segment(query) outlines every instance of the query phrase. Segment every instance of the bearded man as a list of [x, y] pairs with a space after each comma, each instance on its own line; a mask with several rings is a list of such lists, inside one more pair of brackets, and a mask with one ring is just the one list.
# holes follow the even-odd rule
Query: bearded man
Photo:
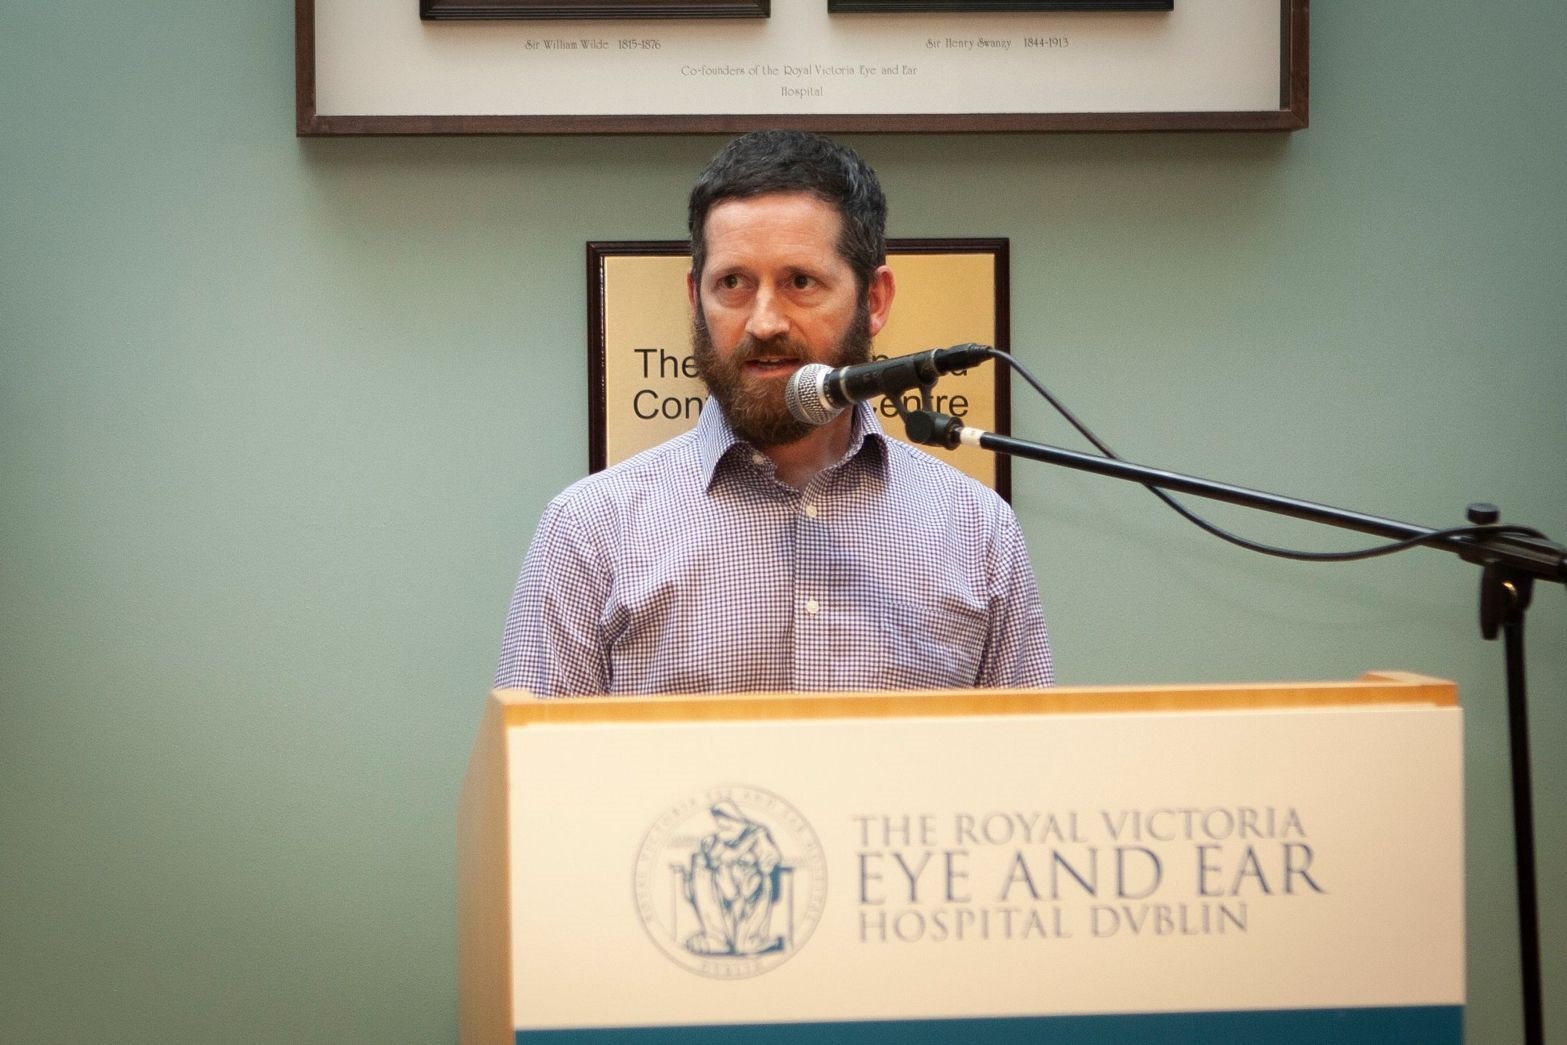
[[494, 685], [553, 695], [1036, 687], [1054, 681], [1044, 619], [1024, 542], [1010, 507], [993, 492], [940, 460], [886, 435], [866, 402], [815, 428], [792, 418], [783, 399], [787, 379], [805, 362], [839, 366], [868, 360], [872, 339], [888, 321], [896, 286], [885, 258], [886, 203], [876, 175], [854, 152], [816, 134], [770, 130], [741, 136], [724, 147], [701, 174], [689, 200], [694, 358], [710, 395], [694, 430], [572, 485], [545, 508], [509, 608]]

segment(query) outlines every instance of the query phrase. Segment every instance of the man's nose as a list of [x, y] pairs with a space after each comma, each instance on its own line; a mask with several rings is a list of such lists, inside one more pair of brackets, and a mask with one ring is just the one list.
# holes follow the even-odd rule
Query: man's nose
[[778, 295], [770, 288], [763, 288], [753, 299], [752, 308], [748, 317], [746, 332], [756, 340], [766, 340], [788, 333], [789, 324]]

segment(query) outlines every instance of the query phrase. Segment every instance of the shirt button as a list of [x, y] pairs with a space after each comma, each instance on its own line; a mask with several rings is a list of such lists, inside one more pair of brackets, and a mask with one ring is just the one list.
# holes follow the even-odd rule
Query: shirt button
[[765, 455], [759, 452], [751, 454], [751, 460], [753, 464], [760, 465], [764, 464], [767, 459]]
[[818, 508], [813, 504], [808, 504], [804, 510], [805, 514], [808, 518], [815, 519], [818, 514]]
[[805, 604], [805, 608], [808, 614], [815, 615], [819, 610], [819, 605], [816, 599], [808, 599]]

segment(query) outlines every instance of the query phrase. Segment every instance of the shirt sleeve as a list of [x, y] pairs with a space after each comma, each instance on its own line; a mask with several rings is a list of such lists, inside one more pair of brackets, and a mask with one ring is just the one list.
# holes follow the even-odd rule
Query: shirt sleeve
[[982, 688], [1028, 688], [1054, 685], [1055, 677], [1044, 614], [1023, 536], [1008, 506], [1003, 511], [999, 532], [993, 552], [990, 599], [990, 619], [979, 683]]
[[610, 680], [609, 656], [602, 621], [610, 590], [610, 576], [606, 560], [587, 529], [575, 518], [568, 502], [557, 499], [546, 508], [527, 554], [507, 612], [494, 688], [521, 688], [540, 696], [594, 695], [608, 692]]

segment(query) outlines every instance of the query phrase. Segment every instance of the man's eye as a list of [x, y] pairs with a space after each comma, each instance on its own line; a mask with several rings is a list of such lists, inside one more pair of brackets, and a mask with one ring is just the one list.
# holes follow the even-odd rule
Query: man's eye
[[804, 290], [809, 289], [815, 285], [815, 281], [812, 277], [802, 274], [798, 274], [792, 277], [792, 286], [798, 290]]
[[720, 277], [718, 284], [720, 288], [729, 290], [738, 289], [741, 285], [741, 279], [738, 275], [731, 274]]

